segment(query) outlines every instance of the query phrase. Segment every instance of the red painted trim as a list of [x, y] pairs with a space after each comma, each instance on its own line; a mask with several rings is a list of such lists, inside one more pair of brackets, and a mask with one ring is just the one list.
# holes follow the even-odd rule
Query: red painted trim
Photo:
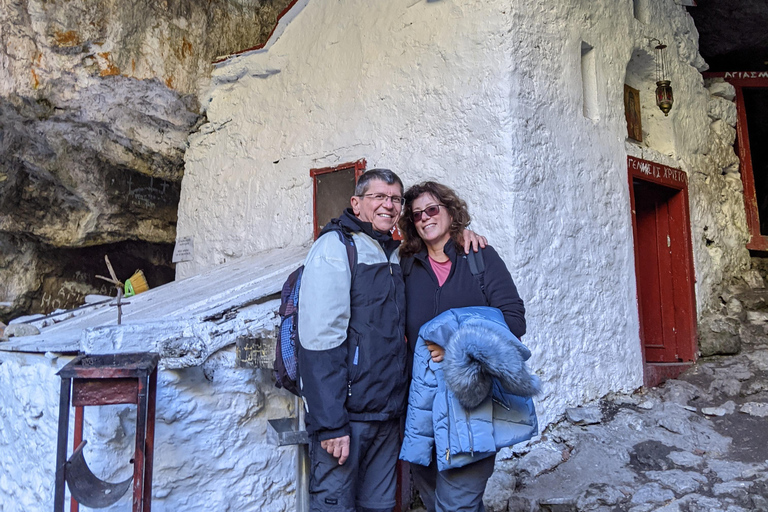
[[[760, 233], [759, 211], [757, 201], [748, 129], [747, 115], [744, 103], [743, 89], [744, 85], [734, 85], [736, 92], [737, 122], [736, 128], [737, 132], [737, 147], [740, 163], [740, 170], [743, 186], [743, 192], [747, 224], [750, 235], [750, 240], [747, 244], [747, 249], [764, 251], [768, 250], [768, 237]], [[765, 87], [768, 87], [768, 80], [763, 80]]]
[[684, 242], [686, 249], [685, 256], [688, 262], [680, 262], [679, 264], [684, 267], [685, 277], [688, 283], [688, 294], [690, 311], [686, 313], [686, 318], [689, 323], [690, 342], [683, 343], [679, 345], [679, 357], [685, 362], [692, 362], [696, 360], [698, 341], [695, 284], [696, 280], [694, 268], [693, 249], [691, 229], [690, 209], [688, 189], [687, 186], [681, 192], [683, 195], [683, 215], [682, 224], [687, 228], [683, 230]]
[[310, 176], [314, 178], [316, 176], [350, 168], [354, 167], [355, 171], [356, 179], [362, 174], [366, 167], [366, 159], [360, 159], [360, 160], [353, 162], [342, 164], [338, 166], [332, 167], [318, 168], [310, 169]]
[[751, 238], [747, 245], [748, 248], [762, 250], [760, 240], [762, 237], [760, 233], [759, 217], [753, 171], [746, 113], [742, 85], [735, 86], [736, 92], [737, 120], [737, 144], [740, 163], [740, 168], [743, 185], [743, 192], [747, 223]]
[[266, 40], [261, 44], [257, 46], [239, 51], [231, 54], [223, 58], [216, 60], [211, 63], [217, 64], [225, 61], [233, 57], [244, 53], [261, 49], [268, 43], [278, 26], [280, 21], [293, 7], [299, 0], [292, 0], [283, 10], [276, 19], [275, 24]]
[[636, 299], [638, 312], [639, 328], [639, 336], [641, 344], [641, 351], [643, 364], [644, 368], [647, 364], [644, 346], [645, 335], [643, 317], [644, 319], [642, 302], [640, 299], [640, 272], [637, 263], [639, 259], [639, 250], [638, 231], [635, 201], [633, 175], [631, 171], [627, 173], [628, 179], [630, 203], [630, 208], [632, 224], [633, 245], [635, 261], [636, 291]]
[[630, 176], [630, 184], [633, 177], [658, 184], [663, 186], [680, 190], [687, 189], [687, 174], [680, 169], [670, 167], [650, 161], [628, 156], [628, 168]]
[[[84, 419], [84, 406], [77, 406], [75, 409], [75, 419], [73, 441], [73, 452], [78, 448], [83, 441]], [[70, 512], [79, 512], [79, 504], [74, 497], [71, 497], [70, 502]]]
[[317, 180], [315, 179], [317, 176], [347, 169], [354, 168], [355, 172], [355, 183], [365, 171], [367, 163], [365, 159], [361, 159], [356, 161], [343, 164], [333, 167], [318, 168], [310, 169], [309, 173], [313, 180], [313, 195], [312, 199], [313, 209], [313, 235], [316, 240], [319, 235], [321, 228], [317, 226], [317, 203], [316, 199], [317, 195]]
[[759, 72], [714, 72], [702, 74], [706, 78], [722, 78], [733, 85], [736, 91], [737, 123], [736, 127], [737, 133], [737, 139], [736, 146], [739, 157], [746, 217], [750, 239], [746, 246], [749, 250], [768, 251], [768, 236], [761, 234], [759, 216], [750, 147], [746, 110], [744, 105], [743, 88], [768, 88], [768, 70]]
[[[681, 215], [679, 222], [683, 226], [682, 233], [683, 259], [673, 263], [674, 291], [683, 290], [683, 296], [676, 296], [675, 305], [675, 325], [680, 327], [680, 337], [676, 337], [677, 357], [682, 362], [692, 362], [696, 359], [697, 337], [695, 283], [689, 201], [687, 176], [682, 170], [673, 168], [657, 163], [628, 156], [628, 181], [633, 232], [635, 262], [636, 289], [639, 320], [639, 333], [642, 349], [642, 354], [646, 385], [657, 380], [649, 373], [649, 365], [646, 353], [646, 339], [644, 321], [643, 302], [640, 297], [640, 272], [638, 262], [641, 256], [638, 238], [638, 230], [633, 179], [639, 179], [679, 191], [678, 201], [682, 201], [676, 209]], [[673, 202], [673, 197], [670, 201], [671, 207]]]

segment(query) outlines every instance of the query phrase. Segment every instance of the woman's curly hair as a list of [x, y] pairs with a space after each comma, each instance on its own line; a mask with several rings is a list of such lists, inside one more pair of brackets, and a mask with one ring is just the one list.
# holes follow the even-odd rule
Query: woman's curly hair
[[445, 206], [452, 220], [449, 231], [451, 238], [459, 247], [463, 246], [462, 232], [468, 227], [471, 221], [468, 211], [466, 202], [459, 198], [455, 191], [444, 185], [431, 181], [426, 181], [410, 187], [405, 193], [404, 197], [406, 202], [398, 225], [403, 237], [403, 242], [400, 248], [400, 257], [411, 256], [421, 251], [425, 246], [424, 242], [419, 236], [412, 217], [413, 211], [413, 202], [423, 194], [431, 194], [441, 205]]

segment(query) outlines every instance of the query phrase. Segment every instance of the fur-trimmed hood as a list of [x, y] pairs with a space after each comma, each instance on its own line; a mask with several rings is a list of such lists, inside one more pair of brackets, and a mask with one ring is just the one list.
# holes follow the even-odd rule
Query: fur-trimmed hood
[[509, 330], [507, 326], [480, 316], [476, 317], [471, 316], [451, 326], [451, 330], [441, 329], [421, 333], [425, 340], [433, 341], [445, 348], [445, 356], [442, 366], [446, 384], [466, 410], [476, 408], [490, 393], [494, 378], [507, 392], [524, 397], [531, 397], [541, 392], [541, 385], [538, 377], [530, 373], [525, 362], [532, 354]]
[[[524, 363], [531, 353], [510, 333], [501, 310], [491, 307], [477, 306], [447, 310], [422, 326], [415, 348], [408, 409], [400, 458], [412, 463], [427, 466], [436, 458], [438, 471], [464, 466], [491, 455], [501, 449], [530, 439], [539, 429], [532, 395], [541, 387], [538, 378], [530, 374]], [[432, 361], [425, 341], [432, 341], [446, 348], [446, 357], [440, 364]]]

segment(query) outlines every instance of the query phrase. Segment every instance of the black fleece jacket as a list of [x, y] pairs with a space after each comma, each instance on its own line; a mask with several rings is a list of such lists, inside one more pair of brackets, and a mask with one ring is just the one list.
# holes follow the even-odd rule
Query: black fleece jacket
[[[404, 339], [404, 322], [405, 300], [403, 279], [397, 251], [399, 244], [388, 234], [376, 232], [371, 225], [356, 218], [348, 208], [334, 224], [352, 233], [356, 251], [356, 264], [350, 275], [346, 249], [336, 233], [328, 233], [320, 237], [307, 256], [300, 295], [299, 330], [301, 346], [298, 352], [299, 373], [301, 380], [301, 391], [308, 407], [306, 419], [308, 432], [320, 441], [349, 434], [349, 421], [384, 421], [398, 418], [404, 414], [409, 376], [407, 372], [407, 346]], [[342, 328], [346, 331], [341, 340], [337, 332]], [[305, 333], [318, 333], [313, 338]], [[340, 273], [337, 264], [343, 267]]]
[[497, 252], [490, 246], [482, 249], [485, 268], [483, 277], [485, 290], [483, 295], [479, 278], [471, 274], [468, 261], [464, 251], [449, 239], [444, 250], [452, 262], [450, 273], [442, 287], [438, 285], [438, 280], [428, 260], [426, 249], [409, 258], [413, 260], [407, 262], [405, 257], [401, 262], [402, 268], [411, 270], [405, 277], [406, 301], [406, 335], [412, 352], [422, 325], [444, 311], [454, 308], [473, 306], [490, 306], [500, 309], [508, 326], [514, 335], [520, 338], [526, 333], [525, 310], [524, 305], [510, 274]]

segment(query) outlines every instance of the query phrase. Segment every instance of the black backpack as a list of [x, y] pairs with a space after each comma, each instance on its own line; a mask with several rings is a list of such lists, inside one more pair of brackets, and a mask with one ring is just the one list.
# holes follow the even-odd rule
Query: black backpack
[[[298, 364], [297, 351], [300, 346], [298, 331], [298, 308], [299, 294], [304, 265], [302, 265], [289, 275], [282, 288], [279, 312], [281, 319], [276, 345], [276, 351], [273, 374], [276, 387], [285, 389], [296, 395], [300, 395], [298, 383]], [[330, 231], [336, 231], [346, 248], [350, 268], [354, 274], [357, 253], [351, 232], [339, 225], [338, 220], [334, 219], [321, 231], [320, 236]]]

